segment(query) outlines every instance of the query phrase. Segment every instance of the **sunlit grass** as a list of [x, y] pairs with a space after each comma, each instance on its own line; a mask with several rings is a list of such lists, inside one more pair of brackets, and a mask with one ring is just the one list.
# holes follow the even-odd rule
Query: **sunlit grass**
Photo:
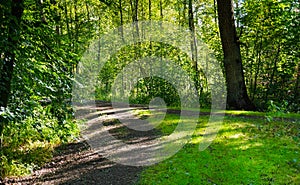
[[[263, 117], [270, 116], [276, 118], [281, 118], [296, 119], [300, 119], [300, 114], [294, 113], [273, 112], [264, 112], [252, 111], [234, 110], [222, 110], [218, 111], [215, 112], [218, 112], [223, 113], [224, 111], [227, 115], [242, 116], [247, 116], [260, 117], [265, 118]], [[210, 113], [211, 111], [211, 109], [203, 108], [198, 109], [196, 108], [184, 108], [184, 110], [197, 111], [199, 111], [203, 113]], [[169, 109], [180, 110], [182, 109], [179, 107], [168, 107]]]
[[[137, 184], [235, 184], [300, 184], [300, 148], [300, 121], [278, 121], [268, 122], [264, 119], [251, 119], [228, 116], [225, 117], [222, 127], [213, 143], [205, 150], [200, 152], [198, 148], [201, 141], [205, 126], [210, 118], [207, 116], [201, 116], [194, 134], [189, 143], [182, 148], [176, 155], [156, 165], [149, 167], [142, 173], [141, 179]], [[176, 126], [179, 116], [172, 114], [168, 114], [166, 118], [158, 128], [165, 134], [170, 134]]]
[[2, 156], [2, 166], [3, 176], [23, 176], [32, 173], [35, 168], [51, 160], [53, 152], [55, 147], [59, 145], [59, 142], [45, 142], [35, 141], [33, 142], [29, 142], [26, 144], [16, 149], [12, 150], [9, 149], [11, 148], [4, 148], [2, 152], [10, 153], [9, 156]]

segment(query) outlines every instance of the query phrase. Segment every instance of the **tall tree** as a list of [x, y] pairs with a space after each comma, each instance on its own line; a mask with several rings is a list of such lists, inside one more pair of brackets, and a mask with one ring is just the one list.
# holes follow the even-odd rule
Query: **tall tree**
[[194, 78], [196, 88], [199, 94], [200, 85], [199, 82], [199, 72], [198, 67], [197, 50], [197, 43], [195, 33], [194, 15], [193, 8], [193, 0], [188, 0], [188, 19], [189, 29], [191, 33], [191, 39], [190, 43], [192, 55], [192, 59], [193, 65], [195, 72], [195, 80]]
[[7, 33], [7, 38], [2, 38], [7, 40], [7, 47], [4, 51], [0, 51], [1, 59], [2, 63], [0, 67], [2, 68], [0, 74], [0, 107], [7, 107], [11, 86], [11, 81], [13, 74], [13, 70], [16, 60], [16, 55], [15, 51], [18, 44], [20, 31], [20, 26], [21, 18], [23, 11], [23, 5], [22, 7], [23, 1], [21, 0], [11, 0], [9, 1], [1, 2], [1, 10], [2, 8], [1, 15], [3, 19], [8, 19], [3, 21], [8, 23], [8, 25], [0, 25], [6, 28], [5, 32]]
[[256, 108], [249, 98], [246, 89], [243, 71], [241, 54], [240, 49], [239, 41], [236, 32], [233, 9], [233, 5], [231, 0], [217, 0], [217, 4], [219, 25], [220, 34], [224, 57], [224, 64], [226, 77], [227, 91], [227, 104], [228, 108], [233, 109], [255, 110]]
[[[0, 48], [0, 80], [0, 113], [2, 112], [2, 108], [6, 109], [8, 102], [11, 89], [11, 83], [13, 75], [13, 71], [16, 60], [16, 49], [18, 45], [20, 33], [20, 25], [21, 19], [23, 12], [23, 0], [11, 0], [9, 1], [5, 1], [0, 3], [1, 10], [0, 11], [1, 21], [0, 25], [1, 29], [0, 39], [7, 42], [5, 46]], [[0, 135], [2, 136], [4, 125], [6, 121], [2, 114], [0, 114]], [[3, 141], [0, 136], [0, 151], [2, 146]]]

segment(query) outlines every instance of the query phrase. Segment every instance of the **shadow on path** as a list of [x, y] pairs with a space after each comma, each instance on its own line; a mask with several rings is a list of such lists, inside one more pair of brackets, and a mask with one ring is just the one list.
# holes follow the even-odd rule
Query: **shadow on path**
[[[41, 184], [45, 185], [50, 184], [73, 184], [77, 185], [82, 184], [82, 185], [89, 184], [114, 185], [129, 185], [137, 182], [144, 167], [127, 166], [112, 162], [100, 155], [94, 150], [89, 147], [88, 143], [84, 140], [77, 142], [59, 146], [55, 150], [52, 160], [39, 169], [35, 170], [30, 176], [18, 178], [10, 178], [1, 183], [0, 184]], [[106, 123], [112, 135], [117, 138], [128, 144], [141, 143], [157, 138], [161, 134], [156, 129], [144, 132], [129, 129], [116, 120], [109, 120]], [[107, 114], [115, 114], [116, 112], [108, 105], [101, 106], [97, 105], [96, 111], [90, 111], [88, 106], [84, 111], [88, 114], [84, 114], [89, 117], [93, 114], [93, 117]]]
[[53, 159], [48, 163], [44, 165], [41, 169], [37, 170], [30, 176], [19, 178], [15, 178], [7, 179], [2, 184], [26, 184], [30, 185], [35, 184], [66, 184], [75, 184], [79, 185], [90, 184], [113, 185], [133, 184], [137, 181], [140, 174], [143, 169], [142, 167], [135, 167], [122, 165], [114, 163], [98, 155], [95, 151], [91, 150], [87, 143], [84, 141], [82, 142], [72, 143], [67, 145], [63, 145], [56, 148]]

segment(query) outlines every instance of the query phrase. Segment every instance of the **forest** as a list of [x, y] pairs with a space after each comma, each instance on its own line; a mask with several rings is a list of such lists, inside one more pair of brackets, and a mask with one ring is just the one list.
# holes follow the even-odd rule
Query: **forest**
[[[0, 0], [0, 171], [0, 183], [9, 184], [19, 183], [30, 184], [224, 184], [300, 184], [300, 178], [300, 55], [300, 1], [293, 0], [115, 0]], [[144, 137], [149, 140], [170, 135], [179, 128], [188, 130], [193, 128], [185, 145], [173, 155], [157, 163], [140, 167], [107, 162], [111, 167], [102, 167], [95, 153], [92, 160], [79, 155], [87, 156], [95, 149], [91, 139], [82, 139], [90, 130], [84, 131], [83, 126], [96, 115], [103, 116], [118, 115], [118, 109], [126, 108], [126, 114], [132, 113], [141, 120], [147, 120], [154, 125], [152, 132], [141, 130], [128, 129], [126, 123], [122, 124], [122, 116], [105, 120], [102, 125], [109, 127], [115, 126], [119, 128], [108, 132], [128, 145], [136, 143]], [[199, 152], [199, 147], [206, 139], [207, 129], [214, 119], [222, 123], [213, 135], [214, 139]], [[163, 106], [163, 111], [150, 111], [152, 104]], [[114, 180], [107, 175], [106, 168], [119, 180]], [[46, 168], [41, 175], [32, 176]], [[88, 170], [93, 165], [99, 170]], [[92, 107], [80, 109], [79, 105]], [[188, 123], [181, 128], [181, 122]], [[123, 102], [131, 105], [123, 107]], [[70, 176], [73, 172], [75, 180]], [[64, 175], [58, 176], [58, 172]]]

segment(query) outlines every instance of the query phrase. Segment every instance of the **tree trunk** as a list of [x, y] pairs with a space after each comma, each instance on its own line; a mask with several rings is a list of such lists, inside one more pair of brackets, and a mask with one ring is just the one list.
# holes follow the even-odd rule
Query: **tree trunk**
[[189, 23], [188, 21], [189, 25], [189, 29], [191, 32], [191, 40], [190, 42], [192, 54], [192, 59], [194, 63], [195, 71], [197, 72], [198, 69], [197, 64], [197, 49], [195, 33], [194, 19], [193, 12], [193, 3], [192, 1], [194, 0], [189, 0], [188, 5], [188, 11]]
[[218, 16], [220, 33], [222, 45], [224, 56], [224, 64], [226, 77], [227, 91], [227, 108], [232, 109], [243, 110], [255, 110], [256, 108], [249, 98], [247, 92], [244, 79], [240, 49], [236, 33], [236, 30], [234, 22], [234, 18], [232, 2], [231, 0], [217, 0]]
[[[18, 46], [19, 39], [20, 33], [20, 25], [21, 19], [23, 12], [23, 0], [13, 0], [11, 1], [1, 2], [0, 6], [4, 6], [0, 15], [4, 17], [9, 19], [8, 22], [7, 35], [8, 35], [7, 39], [8, 43], [3, 52], [0, 50], [0, 58], [1, 62], [3, 62], [0, 66], [1, 69], [0, 74], [0, 113], [4, 110], [4, 112], [7, 107], [11, 89], [11, 82], [13, 75], [13, 71], [16, 60], [15, 52]], [[0, 150], [1, 150], [3, 141], [2, 142], [3, 136], [3, 132], [6, 122], [7, 124], [7, 120], [0, 114]], [[4, 10], [5, 6], [9, 7]]]
[[124, 38], [123, 25], [124, 24], [123, 21], [123, 12], [122, 7], [123, 9], [122, 4], [122, 0], [119, 0], [119, 6], [120, 20], [120, 24], [119, 31], [123, 42], [124, 42]]
[[[297, 106], [298, 105], [300, 104], [300, 67], [299, 63], [297, 67], [296, 71], [297, 69], [297, 73], [296, 82], [294, 88], [294, 102]], [[299, 107], [298, 110], [299, 112]]]
[[6, 14], [5, 17], [9, 18], [8, 36], [7, 41], [8, 39], [8, 45], [3, 54], [3, 59], [1, 56], [1, 59], [3, 63], [2, 70], [0, 73], [0, 98], [0, 107], [7, 107], [10, 92], [11, 88], [11, 80], [13, 75], [13, 71], [14, 65], [16, 61], [15, 56], [15, 51], [19, 41], [20, 28], [19, 27], [23, 10], [22, 0], [13, 0], [4, 5], [10, 6], [10, 11], [8, 12], [3, 12]]
[[191, 33], [191, 37], [190, 44], [191, 48], [192, 56], [193, 67], [195, 71], [195, 76], [194, 80], [196, 88], [198, 93], [201, 94], [200, 89], [199, 77], [200, 75], [198, 67], [198, 61], [197, 54], [198, 56], [197, 49], [197, 43], [195, 33], [194, 17], [193, 8], [193, 0], [188, 0], [188, 17], [189, 29]]

